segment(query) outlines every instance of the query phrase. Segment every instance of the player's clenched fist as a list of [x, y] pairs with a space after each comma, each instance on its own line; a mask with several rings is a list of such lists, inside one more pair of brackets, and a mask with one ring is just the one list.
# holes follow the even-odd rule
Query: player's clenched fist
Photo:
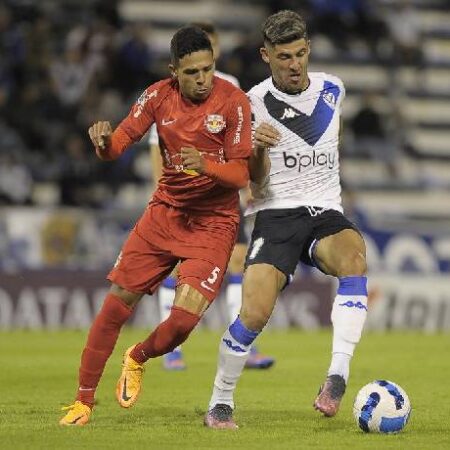
[[[185, 170], [190, 171], [186, 173], [191, 172], [203, 173], [205, 168], [205, 162], [203, 157], [200, 152], [196, 149], [191, 147], [181, 147], [181, 157], [183, 166]], [[196, 174], [192, 173], [190, 174]]]
[[95, 123], [90, 127], [88, 131], [90, 139], [95, 147], [100, 149], [104, 149], [109, 146], [111, 139], [112, 132], [112, 128], [110, 122], [106, 121], [100, 121]]
[[254, 135], [254, 143], [256, 148], [259, 149], [264, 150], [277, 145], [281, 137], [279, 131], [274, 127], [269, 124], [262, 122], [256, 129]]

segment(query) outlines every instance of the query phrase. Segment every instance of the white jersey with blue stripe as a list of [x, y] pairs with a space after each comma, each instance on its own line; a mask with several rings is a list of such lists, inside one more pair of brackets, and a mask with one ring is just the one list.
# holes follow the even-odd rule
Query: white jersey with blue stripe
[[263, 186], [251, 185], [255, 201], [247, 210], [247, 215], [266, 209], [296, 208], [302, 206], [311, 206], [342, 211], [341, 205], [338, 148], [341, 107], [345, 94], [344, 85], [338, 77], [320, 72], [309, 72], [310, 83], [307, 89], [298, 94], [287, 94], [277, 89], [270, 78], [255, 86], [247, 93], [251, 102], [255, 128], [264, 121], [280, 131], [281, 141], [269, 150], [271, 165], [270, 174]]

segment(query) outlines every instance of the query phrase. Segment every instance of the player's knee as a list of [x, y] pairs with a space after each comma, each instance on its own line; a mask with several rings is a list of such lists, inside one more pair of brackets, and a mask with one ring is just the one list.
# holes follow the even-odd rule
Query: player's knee
[[367, 272], [367, 266], [366, 259], [363, 253], [359, 250], [355, 249], [342, 256], [339, 261], [337, 269], [337, 276], [341, 277], [350, 276], [364, 276]]
[[126, 306], [133, 309], [143, 296], [143, 293], [134, 293], [127, 290], [116, 284], [111, 284], [110, 292], [120, 299]]

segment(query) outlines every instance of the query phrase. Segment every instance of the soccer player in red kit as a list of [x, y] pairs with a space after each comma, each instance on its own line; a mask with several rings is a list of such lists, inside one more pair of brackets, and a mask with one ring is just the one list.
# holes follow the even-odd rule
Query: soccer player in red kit
[[87, 423], [93, 408], [95, 391], [107, 361], [113, 350], [122, 326], [130, 316], [135, 306], [146, 293], [152, 294], [179, 261], [178, 284], [170, 316], [163, 322], [143, 341], [129, 348], [124, 355], [122, 373], [116, 387], [116, 397], [122, 407], [129, 408], [135, 403], [140, 391], [145, 362], [169, 352], [185, 341], [218, 293], [236, 238], [239, 220], [239, 202], [238, 191], [248, 184], [248, 159], [252, 149], [251, 132], [250, 105], [244, 93], [230, 83], [214, 76], [214, 59], [210, 42], [206, 34], [197, 27], [187, 26], [177, 31], [171, 40], [171, 78], [155, 83], [146, 89], [128, 115], [113, 132], [109, 122], [98, 122], [89, 129], [89, 134], [99, 157], [104, 160], [116, 159], [134, 142], [139, 141], [155, 121], [158, 127], [164, 164], [163, 175], [149, 204], [127, 239], [108, 278], [113, 283], [102, 307], [92, 325], [81, 358], [78, 393], [75, 402], [60, 421], [61, 425], [83, 425]]

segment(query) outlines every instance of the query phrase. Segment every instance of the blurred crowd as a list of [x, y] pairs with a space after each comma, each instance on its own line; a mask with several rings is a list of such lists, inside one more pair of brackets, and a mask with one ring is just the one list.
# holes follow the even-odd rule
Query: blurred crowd
[[[118, 14], [117, 1], [104, 0], [75, 3], [58, 2], [48, 3], [7, 0], [0, 4], [0, 204], [33, 204], [40, 201], [33, 194], [33, 183], [47, 184], [59, 187], [56, 202], [61, 204], [92, 207], [105, 206], [124, 182], [147, 183], [149, 178], [143, 176], [136, 159], [145, 149], [145, 142], [115, 163], [105, 164], [96, 159], [88, 140], [87, 129], [95, 120], [110, 120], [113, 126], [119, 122], [141, 90], [166, 75], [162, 61], [166, 58], [156, 53], [147, 37], [145, 25], [124, 23]], [[395, 16], [384, 17], [376, 6], [377, 2], [360, 0], [313, 0], [303, 1], [278, 0], [264, 2], [268, 13], [284, 8], [300, 9], [309, 20], [312, 36], [326, 35], [337, 53], [345, 56], [354, 39], [363, 40], [368, 50], [369, 58], [381, 64], [413, 64], [420, 70], [425, 64], [420, 45], [420, 30], [408, 6], [399, 6]], [[365, 140], [366, 156], [385, 160], [391, 175], [395, 176], [394, 148], [408, 147], [400, 135], [396, 141], [389, 138], [389, 129], [399, 129], [400, 120], [395, 113], [390, 116], [379, 112], [368, 93], [349, 125], [354, 139]], [[268, 75], [267, 69], [261, 61], [257, 50], [260, 45], [259, 33], [242, 33], [242, 43], [222, 57], [220, 68], [237, 76], [245, 91]]]

